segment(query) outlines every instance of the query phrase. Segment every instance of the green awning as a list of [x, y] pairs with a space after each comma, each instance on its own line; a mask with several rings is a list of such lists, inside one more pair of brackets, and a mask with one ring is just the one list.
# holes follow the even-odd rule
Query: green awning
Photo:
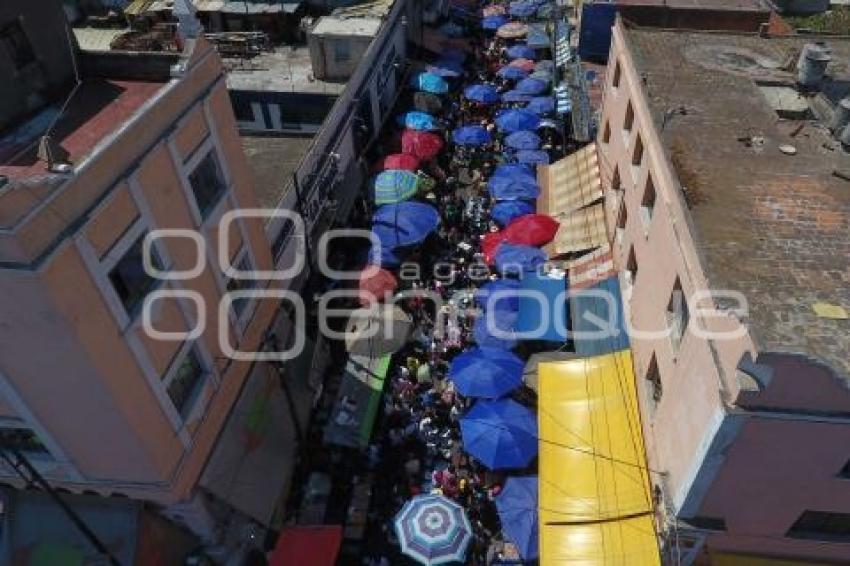
[[353, 355], [349, 359], [346, 365], [335, 404], [324, 433], [324, 442], [355, 448], [365, 448], [369, 444], [389, 367], [391, 356], [387, 355], [377, 358]]

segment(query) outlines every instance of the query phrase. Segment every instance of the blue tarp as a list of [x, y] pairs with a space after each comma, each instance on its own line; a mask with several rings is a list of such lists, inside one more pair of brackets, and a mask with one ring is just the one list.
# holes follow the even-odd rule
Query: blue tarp
[[589, 287], [573, 292], [570, 305], [573, 337], [576, 353], [582, 357], [596, 356], [629, 348], [629, 341], [625, 326], [624, 315], [619, 283], [617, 276], [612, 276]]
[[568, 318], [567, 293], [567, 277], [555, 278], [535, 271], [524, 273], [521, 282], [521, 290], [526, 291], [534, 291], [539, 294], [539, 300], [529, 296], [519, 296], [519, 315], [515, 327], [520, 336], [524, 333], [538, 332], [534, 339], [559, 342], [566, 342], [568, 329], [567, 322]]

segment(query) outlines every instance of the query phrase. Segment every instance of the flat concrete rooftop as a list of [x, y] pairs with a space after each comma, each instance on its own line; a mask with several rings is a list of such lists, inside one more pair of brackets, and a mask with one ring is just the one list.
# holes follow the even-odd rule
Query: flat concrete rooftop
[[284, 137], [256, 136], [243, 135], [241, 138], [243, 149], [253, 174], [255, 191], [260, 208], [276, 208], [285, 195], [290, 183], [292, 174], [296, 169], [310, 148], [313, 138], [288, 136]]
[[330, 82], [318, 80], [314, 77], [309, 51], [306, 46], [282, 46], [253, 58], [245, 59], [223, 58], [224, 64], [227, 70], [227, 88], [233, 90], [287, 92], [294, 92], [339, 95], [345, 90], [346, 82]]
[[[850, 40], [840, 38], [788, 37], [767, 39], [749, 35], [631, 29], [625, 34], [658, 128], [683, 187], [691, 210], [696, 241], [712, 288], [744, 292], [749, 302], [751, 331], [762, 349], [806, 354], [827, 363], [843, 378], [850, 380], [850, 321], [817, 316], [812, 306], [819, 302], [850, 309], [850, 183], [832, 173], [850, 169], [850, 157], [817, 119], [781, 119], [755, 81], [793, 86], [793, 67], [804, 43], [822, 39], [832, 50], [832, 60], [827, 69], [826, 96], [809, 100], [826, 107], [850, 90]], [[787, 143], [796, 149], [796, 155], [787, 155], [778, 149]]]

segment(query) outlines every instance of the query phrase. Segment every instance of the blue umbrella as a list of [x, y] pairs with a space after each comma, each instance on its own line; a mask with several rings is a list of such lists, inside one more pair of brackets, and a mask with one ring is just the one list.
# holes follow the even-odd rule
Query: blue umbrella
[[475, 84], [468, 87], [464, 90], [465, 97], [475, 102], [490, 104], [498, 102], [500, 97], [495, 87], [491, 85], [483, 84]]
[[522, 103], [523, 102], [528, 102], [532, 99], [531, 95], [520, 92], [516, 90], [512, 90], [507, 92], [503, 93], [501, 97], [503, 102], [515, 103], [516, 102]]
[[483, 127], [475, 125], [461, 126], [453, 131], [453, 142], [459, 145], [476, 146], [483, 145], [489, 143], [492, 139], [491, 134]]
[[[488, 314], [479, 317], [476, 321], [473, 328], [473, 338], [476, 344], [480, 347], [506, 350], [510, 350], [516, 347], [518, 342], [514, 334], [514, 324], [516, 320], [516, 316], [506, 317], [504, 311], [496, 311], [492, 315]], [[494, 333], [492, 328], [498, 329], [498, 333]], [[491, 316], [495, 318], [488, 321]]]
[[502, 15], [494, 15], [482, 18], [481, 27], [485, 30], [493, 31], [498, 30], [498, 28], [507, 23], [509, 20], [506, 16]]
[[496, 117], [495, 121], [497, 126], [501, 131], [510, 133], [522, 130], [532, 130], [537, 128], [540, 122], [540, 118], [534, 113], [526, 110], [511, 109], [499, 113]]
[[539, 95], [548, 89], [548, 83], [539, 79], [529, 77], [517, 83], [516, 90], [521, 93], [531, 95]]
[[512, 2], [509, 9], [509, 15], [522, 18], [531, 16], [536, 14], [538, 8], [535, 4], [526, 2]]
[[533, 132], [527, 131], [520, 131], [508, 135], [505, 139], [505, 143], [508, 147], [519, 150], [526, 149], [538, 149], [541, 144], [541, 140], [539, 136]]
[[498, 201], [525, 200], [533, 200], [538, 198], [540, 193], [540, 188], [536, 181], [532, 176], [520, 175], [506, 176], [508, 175], [501, 175], [497, 176], [491, 176], [487, 184], [487, 188], [492, 198]]
[[426, 72], [414, 75], [411, 81], [411, 85], [418, 90], [435, 94], [443, 94], [448, 92], [448, 85], [444, 79], [438, 75]]
[[536, 181], [536, 176], [533, 168], [527, 165], [512, 163], [505, 164], [502, 164], [496, 167], [492, 174], [492, 177], [529, 177], [531, 180]]
[[518, 217], [535, 212], [536, 209], [533, 203], [523, 200], [498, 201], [491, 209], [491, 216], [494, 221], [503, 226], [507, 224], [512, 220]]
[[374, 265], [385, 267], [394, 267], [398, 266], [402, 263], [402, 259], [390, 248], [382, 245], [379, 247], [372, 246], [369, 251], [368, 258], [368, 263]]
[[500, 520], [501, 526], [506, 538], [515, 544], [522, 559], [528, 561], [535, 559], [539, 556], [538, 541], [538, 476], [533, 476], [509, 477], [502, 491], [494, 500]]
[[534, 246], [518, 245], [503, 242], [498, 247], [495, 254], [495, 264], [497, 271], [505, 274], [516, 275], [520, 274], [524, 271], [534, 271], [548, 260], [547, 254], [539, 248]]
[[383, 246], [392, 249], [421, 242], [439, 225], [440, 217], [438, 210], [432, 206], [420, 202], [407, 201], [379, 207], [373, 216], [373, 222], [372, 231]]
[[550, 158], [548, 152], [541, 150], [521, 150], [516, 152], [515, 157], [518, 162], [523, 164], [538, 165], [538, 164], [547, 165], [550, 163]]
[[541, 96], [539, 97], [532, 98], [526, 106], [525, 109], [539, 115], [544, 115], [553, 112], [555, 108], [555, 101], [553, 97], [549, 96]]
[[416, 111], [410, 111], [397, 117], [397, 123], [402, 126], [415, 130], [425, 131], [438, 129], [438, 125], [434, 116], [424, 112]]
[[519, 67], [507, 65], [498, 70], [496, 74], [501, 78], [509, 80], [521, 80], [528, 77], [528, 72], [523, 69]]
[[423, 564], [462, 563], [466, 556], [466, 552], [473, 535], [473, 531], [463, 507], [443, 496], [429, 494], [417, 496], [406, 502], [395, 518], [394, 527], [402, 552]]
[[[538, 453], [538, 433], [536, 416], [526, 408], [510, 399], [500, 399], [493, 401], [478, 401], [473, 407], [460, 421], [461, 432], [465, 451], [491, 469], [518, 468], [525, 468]], [[503, 350], [493, 350], [497, 352], [510, 354]]]
[[523, 360], [511, 352], [500, 349], [474, 347], [459, 354], [452, 360], [449, 370], [448, 376], [454, 383], [457, 389], [463, 396], [470, 397], [497, 398], [505, 395], [521, 384], [524, 370], [524, 364]]
[[506, 54], [508, 58], [513, 59], [518, 59], [523, 58], [533, 60], [536, 58], [536, 50], [526, 45], [519, 44], [511, 47], [506, 50]]

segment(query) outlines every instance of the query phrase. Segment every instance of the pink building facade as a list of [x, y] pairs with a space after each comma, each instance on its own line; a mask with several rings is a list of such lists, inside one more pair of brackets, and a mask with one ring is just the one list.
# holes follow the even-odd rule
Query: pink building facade
[[[704, 558], [707, 553], [733, 553], [812, 561], [850, 558], [850, 390], [848, 380], [846, 323], [815, 316], [812, 305], [818, 301], [847, 306], [847, 251], [848, 200], [828, 177], [831, 164], [812, 154], [790, 165], [774, 147], [786, 141], [800, 144], [776, 118], [748, 70], [720, 68], [716, 62], [724, 52], [748, 57], [767, 75], [780, 72], [763, 61], [776, 58], [796, 40], [780, 44], [756, 37], [665, 31], [629, 30], [618, 20], [614, 28], [598, 139], [609, 233], [621, 281], [641, 400], [644, 435], [667, 549], [688, 561]], [[818, 251], [810, 233], [799, 233], [773, 212], [785, 186], [816, 181], [824, 195], [837, 199], [831, 213], [812, 212], [824, 246], [835, 245], [838, 257]], [[739, 123], [773, 146], [761, 152], [734, 146]], [[792, 261], [787, 277], [750, 258], [761, 253], [770, 256], [775, 267]], [[808, 265], [799, 262], [807, 244], [813, 246]], [[815, 277], [836, 273], [833, 285]], [[761, 180], [757, 190], [747, 185]]]

